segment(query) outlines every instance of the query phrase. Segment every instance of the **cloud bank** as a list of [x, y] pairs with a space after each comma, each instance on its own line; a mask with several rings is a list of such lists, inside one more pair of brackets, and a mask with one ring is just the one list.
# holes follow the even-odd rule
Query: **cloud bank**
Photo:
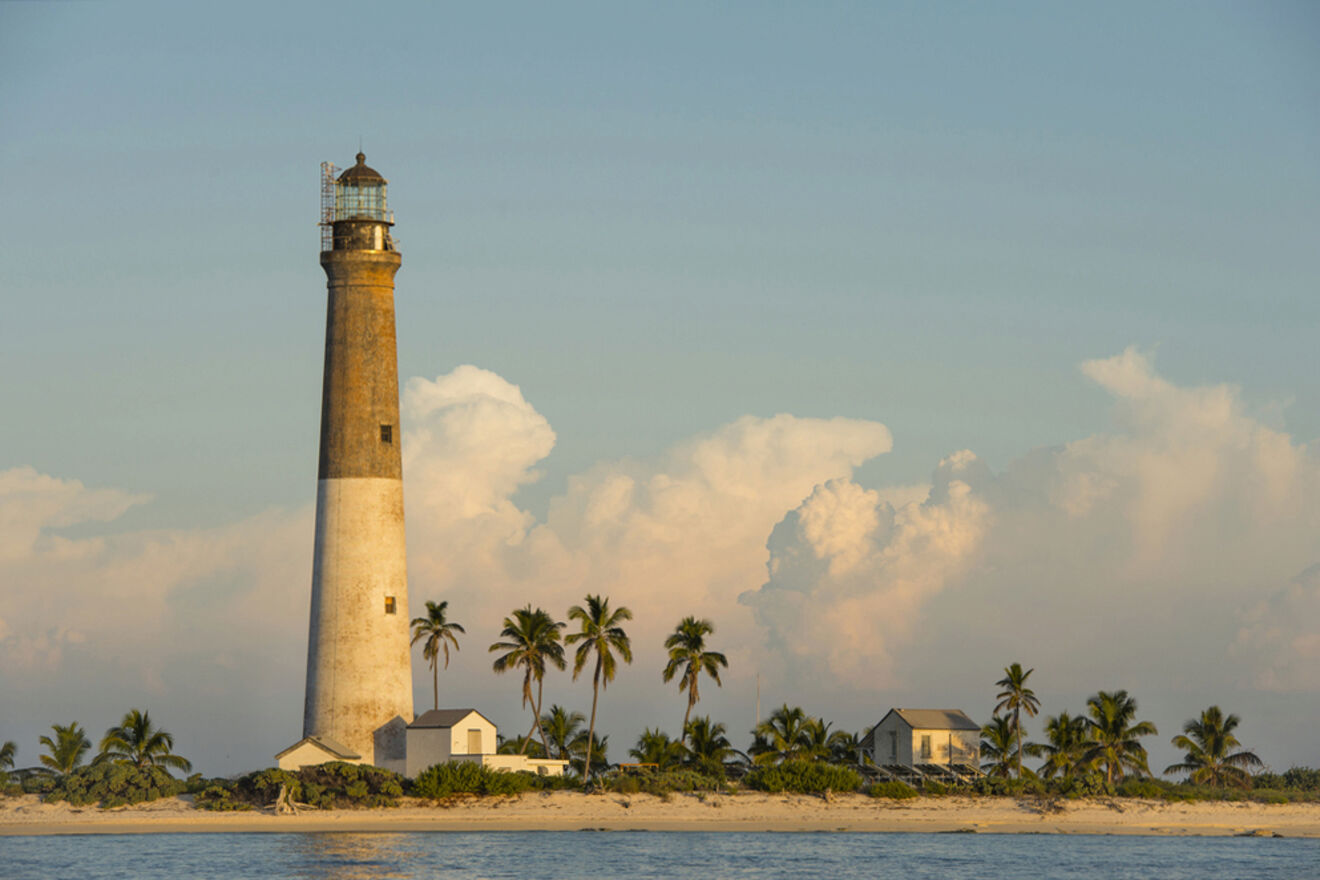
[[[887, 704], [958, 703], [984, 715], [995, 670], [1016, 659], [1037, 667], [1042, 690], [1077, 707], [1096, 688], [1129, 687], [1149, 706], [1168, 702], [1167, 728], [1194, 714], [1202, 697], [1236, 711], [1273, 711], [1269, 695], [1316, 691], [1320, 675], [1320, 464], [1313, 450], [1253, 416], [1232, 386], [1180, 387], [1159, 376], [1148, 357], [1133, 349], [1080, 367], [1112, 400], [1112, 429], [1056, 448], [1033, 449], [997, 473], [968, 450], [945, 455], [924, 487], [866, 487], [853, 480], [856, 466], [891, 449], [890, 431], [872, 420], [747, 416], [678, 444], [656, 459], [604, 461], [570, 478], [539, 519], [518, 505], [518, 493], [555, 446], [554, 430], [514, 384], [474, 365], [407, 382], [403, 399], [411, 601], [415, 611], [425, 599], [445, 599], [470, 634], [441, 684], [449, 699], [486, 705], [503, 725], [521, 726], [516, 683], [493, 678], [485, 651], [508, 611], [531, 601], [561, 614], [590, 591], [634, 610], [635, 665], [621, 672], [604, 719], [617, 758], [643, 724], [677, 727], [681, 701], [659, 679], [662, 637], [682, 615], [710, 616], [731, 666], [724, 690], [704, 689], [703, 709], [750, 714], [754, 677], [765, 677], [768, 701], [786, 699], [858, 727]], [[215, 773], [259, 765], [299, 733], [312, 511], [270, 511], [221, 528], [94, 534], [146, 497], [17, 468], [0, 473], [0, 667], [10, 717], [29, 719], [26, 734], [77, 716], [95, 730], [133, 704], [173, 713], [180, 740]], [[548, 683], [549, 700], [583, 706], [587, 689], [564, 678]], [[1306, 749], [1284, 731], [1268, 747]], [[429, 676], [416, 659], [418, 685]]]

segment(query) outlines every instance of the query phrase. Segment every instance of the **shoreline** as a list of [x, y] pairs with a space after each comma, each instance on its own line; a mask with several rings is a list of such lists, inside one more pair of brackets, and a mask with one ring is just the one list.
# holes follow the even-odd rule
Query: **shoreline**
[[0, 836], [171, 833], [393, 833], [459, 831], [522, 831], [853, 832], [886, 833], [1093, 834], [1163, 836], [1243, 836], [1320, 838], [1320, 803], [1267, 805], [1250, 802], [1171, 803], [1133, 799], [1040, 800], [986, 797], [929, 797], [896, 801], [849, 793], [823, 797], [792, 794], [675, 794], [668, 796], [546, 792], [503, 798], [462, 798], [440, 806], [408, 798], [401, 807], [361, 810], [303, 811], [296, 815], [276, 815], [273, 811], [215, 812], [194, 809], [188, 796], [111, 809], [42, 803], [35, 795], [0, 800]]

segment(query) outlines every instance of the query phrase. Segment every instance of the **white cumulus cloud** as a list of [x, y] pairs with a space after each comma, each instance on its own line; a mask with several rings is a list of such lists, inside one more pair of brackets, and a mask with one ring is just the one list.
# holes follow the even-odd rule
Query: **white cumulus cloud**
[[[659, 682], [663, 636], [685, 614], [711, 617], [718, 629], [712, 645], [731, 657], [725, 689], [703, 689], [702, 710], [751, 712], [753, 676], [764, 673], [769, 700], [787, 699], [858, 725], [887, 704], [964, 704], [977, 716], [998, 668], [1017, 659], [1036, 668], [1041, 693], [1069, 693], [1073, 711], [1098, 688], [1128, 687], [1147, 705], [1173, 705], [1160, 727], [1174, 727], [1212, 701], [1245, 714], [1260, 694], [1313, 689], [1320, 672], [1315, 620], [1320, 613], [1320, 463], [1312, 449], [1255, 418], [1232, 386], [1180, 387], [1159, 376], [1147, 355], [1131, 350], [1080, 368], [1114, 400], [1112, 428], [1054, 448], [1034, 449], [996, 471], [967, 450], [939, 456], [928, 486], [862, 486], [853, 470], [892, 447], [889, 430], [873, 420], [746, 416], [678, 444], [656, 458], [603, 461], [571, 477], [538, 518], [515, 501], [555, 445], [555, 431], [514, 383], [472, 365], [406, 384], [403, 407], [411, 603], [444, 599], [469, 633], [442, 680], [442, 700], [487, 706], [504, 726], [522, 726], [516, 682], [494, 680], [486, 651], [507, 612], [530, 602], [562, 615], [589, 592], [632, 607], [636, 662], [612, 689], [603, 724], [630, 738], [645, 723], [675, 729], [683, 707], [675, 689]], [[231, 756], [216, 771], [253, 767], [295, 738], [301, 703], [312, 529], [311, 510], [269, 511], [225, 526], [94, 533], [146, 496], [17, 468], [0, 472], [0, 674], [9, 710], [45, 724], [74, 717], [97, 724], [81, 707], [120, 712], [144, 699], [191, 719], [191, 747]], [[581, 708], [587, 691], [564, 676], [547, 682], [547, 699]]]

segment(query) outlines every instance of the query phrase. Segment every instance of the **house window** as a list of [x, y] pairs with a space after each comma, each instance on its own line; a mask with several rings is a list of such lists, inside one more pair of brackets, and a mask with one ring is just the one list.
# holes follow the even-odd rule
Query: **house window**
[[897, 731], [889, 731], [890, 743], [890, 758], [891, 762], [897, 762]]
[[467, 729], [467, 754], [482, 754], [481, 729]]
[[392, 444], [392, 425], [388, 424], [382, 424], [380, 427], [380, 436], [381, 442], [388, 444]]
[[396, 614], [396, 598], [393, 596], [385, 596], [385, 614]]
[[923, 735], [921, 739], [921, 759], [930, 759], [932, 756], [931, 735]]

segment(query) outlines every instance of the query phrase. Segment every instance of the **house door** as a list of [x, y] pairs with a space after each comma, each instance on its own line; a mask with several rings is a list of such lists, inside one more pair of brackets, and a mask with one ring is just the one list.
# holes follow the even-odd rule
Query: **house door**
[[482, 754], [482, 741], [480, 729], [467, 729], [467, 754]]

